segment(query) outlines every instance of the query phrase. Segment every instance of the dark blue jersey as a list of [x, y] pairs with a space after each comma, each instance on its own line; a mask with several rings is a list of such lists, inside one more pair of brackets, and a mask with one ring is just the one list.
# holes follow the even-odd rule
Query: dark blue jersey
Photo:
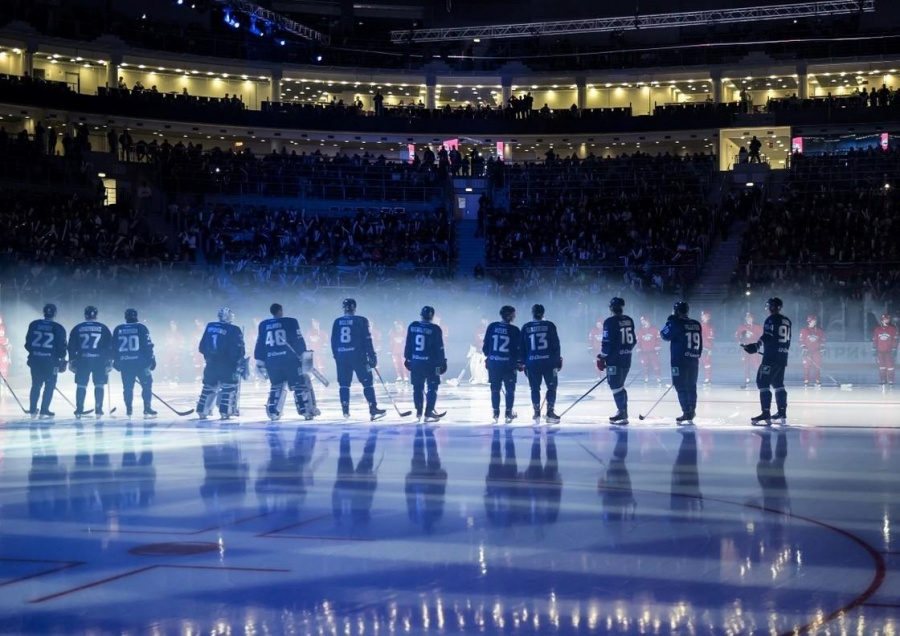
[[258, 330], [258, 335], [254, 351], [254, 358], [267, 364], [279, 364], [283, 363], [298, 366], [301, 353], [307, 349], [297, 320], [289, 317], [267, 319], [260, 323]]
[[68, 346], [70, 361], [76, 364], [80, 361], [111, 363], [113, 359], [111, 343], [113, 338], [107, 326], [96, 321], [85, 321], [75, 326], [70, 332]]
[[786, 366], [792, 335], [792, 322], [786, 317], [780, 314], [772, 314], [765, 321], [763, 328], [763, 334], [759, 342], [762, 344], [763, 364]]
[[560, 343], [555, 323], [545, 320], [537, 320], [526, 323], [521, 329], [522, 341], [522, 349], [525, 365], [541, 365], [549, 362], [553, 366], [558, 365], [561, 354]]
[[404, 354], [404, 358], [409, 361], [412, 366], [421, 368], [426, 367], [438, 368], [446, 362], [442, 331], [440, 327], [430, 322], [422, 321], [415, 321], [408, 326]]
[[510, 323], [502, 322], [493, 322], [487, 328], [483, 342], [482, 351], [486, 357], [489, 366], [514, 366], [522, 361], [521, 344], [521, 333], [518, 327]]
[[362, 362], [375, 355], [373, 343], [368, 320], [364, 316], [346, 315], [335, 319], [331, 335], [331, 348], [334, 358], [338, 361]]
[[670, 343], [671, 364], [676, 367], [684, 360], [698, 360], [702, 353], [702, 326], [697, 320], [670, 316], [659, 337]]
[[614, 315], [604, 320], [600, 356], [606, 359], [608, 365], [613, 366], [620, 364], [630, 365], [633, 349], [636, 342], [634, 321], [627, 315]]
[[25, 348], [29, 354], [28, 359], [29, 363], [33, 361], [45, 362], [55, 365], [65, 361], [67, 352], [67, 336], [63, 327], [54, 321], [45, 319], [39, 319], [30, 323], [26, 336]]
[[199, 347], [199, 351], [204, 357], [208, 363], [218, 363], [230, 365], [236, 365], [245, 357], [245, 349], [243, 335], [239, 328], [231, 324], [219, 321], [208, 323], [204, 331]]
[[148, 328], [144, 325], [139, 323], [126, 323], [118, 326], [114, 329], [112, 337], [113, 347], [113, 356], [118, 365], [132, 365], [136, 367], [145, 368], [149, 366], [154, 356], [154, 348]]

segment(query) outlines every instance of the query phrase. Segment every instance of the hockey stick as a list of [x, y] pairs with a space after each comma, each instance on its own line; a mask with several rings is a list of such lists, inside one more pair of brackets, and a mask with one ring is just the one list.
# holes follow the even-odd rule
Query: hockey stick
[[839, 382], [832, 376], [823, 370], [821, 366], [815, 362], [812, 358], [805, 350], [802, 354], [802, 358], [804, 361], [808, 361], [812, 364], [823, 374], [829, 379], [840, 389], [848, 388], [847, 389], [852, 388], [852, 384], [843, 384]]
[[[68, 399], [65, 395], [58, 387], [54, 387], [54, 389], [73, 409], [77, 409], [76, 405]], [[80, 413], [80, 415], [89, 415], [93, 413], [95, 409], [88, 409], [90, 410], [85, 410]]]
[[186, 416], [194, 413], [196, 409], [192, 409], [185, 411], [178, 411], [168, 403], [153, 392], [151, 390], [151, 395], [158, 401], [175, 413], [176, 415], [181, 416]]
[[[331, 384], [315, 367], [313, 362], [310, 369], [310, 373], [326, 387], [327, 387]], [[301, 356], [289, 343], [285, 342], [285, 344], [294, 354], [302, 365], [303, 361]], [[308, 350], [314, 354], [315, 352], [311, 350]]]
[[3, 382], [9, 390], [14, 399], [19, 406], [25, 414], [31, 414], [30, 411], [26, 410], [18, 398], [11, 386], [8, 382], [6, 378], [0, 373], [0, 378], [2, 378]]
[[639, 415], [639, 420], [644, 420], [656, 407], [669, 392], [673, 387], [675, 385], [670, 385], [655, 403], [651, 407], [646, 414]]
[[563, 413], [559, 415], [560, 419], [570, 410], [598, 387], [609, 378], [607, 374], [597, 382], [586, 392], [567, 408]]
[[464, 365], [460, 373], [456, 378], [452, 378], [447, 381], [448, 386], [454, 387], [458, 386], [461, 380], [467, 369], [466, 365]]
[[411, 415], [412, 411], [401, 412], [398, 407], [392, 395], [377, 368], [372, 368], [375, 373], [388, 396], [392, 404], [400, 417], [406, 417]]

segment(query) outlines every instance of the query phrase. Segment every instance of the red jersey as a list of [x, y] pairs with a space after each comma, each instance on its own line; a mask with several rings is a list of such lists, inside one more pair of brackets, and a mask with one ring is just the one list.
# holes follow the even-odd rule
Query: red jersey
[[486, 328], [481, 328], [475, 335], [472, 345], [476, 347], [480, 352], [483, 345], [486, 332]]
[[374, 327], [370, 329], [373, 345], [374, 350], [377, 352], [381, 352], [382, 336], [381, 332]]
[[701, 323], [702, 343], [703, 351], [708, 352], [712, 350], [715, 338], [715, 329], [711, 323]]
[[654, 327], [648, 327], [646, 328], [642, 328], [637, 331], [637, 346], [640, 352], [646, 353], [660, 350], [660, 333], [658, 329]]
[[824, 332], [821, 328], [815, 327], [812, 328], [806, 327], [800, 330], [799, 340], [801, 348], [807, 349], [811, 352], [818, 352], [825, 347], [825, 337]]
[[590, 347], [592, 347], [595, 353], [599, 353], [601, 349], [603, 330], [600, 328], [594, 327], [596, 328], [591, 329], [588, 335], [588, 343]]
[[763, 332], [763, 328], [757, 324], [749, 325], [743, 323], [736, 329], [735, 336], [736, 340], [745, 344], [754, 343], [758, 342], [762, 336]]
[[873, 347], [880, 353], [890, 352], [898, 348], [898, 328], [892, 325], [884, 326], [879, 325], [875, 329], [873, 335]]
[[392, 355], [402, 357], [404, 353], [406, 337], [406, 329], [401, 326], [390, 331], [390, 343]]

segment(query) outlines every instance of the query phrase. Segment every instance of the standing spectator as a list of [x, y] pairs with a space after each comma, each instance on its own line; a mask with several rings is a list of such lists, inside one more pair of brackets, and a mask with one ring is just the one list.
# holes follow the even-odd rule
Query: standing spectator
[[749, 163], [761, 163], [760, 152], [762, 145], [754, 134], [749, 144]]
[[116, 133], [114, 128], [110, 127], [107, 133], [108, 152], [117, 158], [118, 158], [118, 137]]
[[383, 113], [383, 106], [384, 98], [382, 94], [378, 91], [375, 95], [373, 99], [375, 110], [376, 116], [381, 116]]

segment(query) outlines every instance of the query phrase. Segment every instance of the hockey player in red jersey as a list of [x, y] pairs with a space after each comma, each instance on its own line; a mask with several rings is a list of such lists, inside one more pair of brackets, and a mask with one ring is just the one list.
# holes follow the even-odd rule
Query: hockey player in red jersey
[[404, 365], [404, 353], [406, 338], [406, 328], [404, 324], [395, 320], [392, 329], [389, 334], [390, 350], [392, 360], [396, 376], [396, 384], [409, 383], [409, 372]]
[[895, 361], [898, 344], [898, 328], [891, 324], [891, 317], [888, 313], [881, 316], [880, 324], [875, 329], [873, 335], [873, 347], [877, 362], [881, 387], [893, 387], [895, 376]]
[[821, 387], [821, 372], [822, 358], [825, 346], [825, 333], [817, 324], [817, 317], [810, 314], [807, 318], [807, 326], [801, 329], [799, 337], [804, 375], [804, 386], [808, 386], [811, 380], [814, 380], [816, 387]]
[[660, 367], [659, 356], [661, 345], [660, 333], [658, 329], [651, 325], [649, 318], [645, 316], [641, 316], [640, 321], [641, 327], [637, 332], [637, 347], [640, 361], [644, 374], [644, 383], [650, 382], [650, 370], [652, 369], [657, 383], [661, 383], [660, 376]]
[[701, 361], [704, 372], [704, 384], [708, 386], [711, 382], [712, 368], [711, 355], [715, 339], [715, 330], [711, 320], [711, 313], [707, 310], [701, 310], [700, 320], [702, 327], [702, 350]]
[[311, 329], [304, 334], [306, 344], [308, 349], [314, 352], [313, 359], [314, 368], [320, 373], [324, 375], [325, 371], [324, 361], [326, 358], [326, 350], [328, 339], [325, 333], [321, 330], [319, 321], [314, 318], [311, 321]]
[[[589, 331], [588, 338], [588, 350], [592, 356], [592, 366], [595, 366], [594, 362], [601, 351], [601, 347], [603, 334], [603, 328], [604, 318], [598, 316], [595, 322], [595, 326]], [[604, 374], [598, 370], [596, 370], [598, 377], [600, 377]]]
[[[753, 315], [749, 312], [747, 312], [743, 323], [736, 328], [735, 337], [739, 344], [755, 343], [759, 341], [763, 334], [763, 330], [761, 326], [755, 324]], [[744, 366], [745, 380], [744, 387], [747, 388], [750, 384], [751, 378], [755, 378], [761, 361], [761, 357], [755, 355], [749, 354], [742, 350], [742, 361]]]

